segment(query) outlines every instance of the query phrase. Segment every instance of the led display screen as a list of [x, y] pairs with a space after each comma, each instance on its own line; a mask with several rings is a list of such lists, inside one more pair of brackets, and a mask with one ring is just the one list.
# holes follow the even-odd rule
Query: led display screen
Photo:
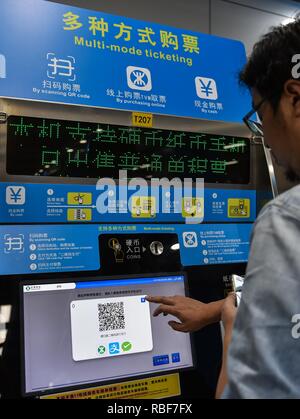
[[204, 178], [207, 183], [215, 183], [248, 184], [250, 176], [250, 145], [248, 139], [237, 137], [146, 128], [141, 128], [94, 123], [15, 116], [10, 116], [8, 120], [7, 157], [7, 173], [15, 175], [93, 178], [109, 177], [115, 179], [119, 178], [119, 170], [127, 170], [127, 178], [142, 177], [148, 180], [165, 177], [169, 179], [177, 177], [181, 179], [188, 178]]

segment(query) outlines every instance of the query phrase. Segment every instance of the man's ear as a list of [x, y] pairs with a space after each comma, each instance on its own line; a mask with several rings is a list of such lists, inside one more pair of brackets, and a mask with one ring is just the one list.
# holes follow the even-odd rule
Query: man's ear
[[286, 97], [290, 100], [294, 110], [295, 114], [295, 116], [300, 117], [300, 81], [291, 79], [291, 80], [286, 81], [285, 85], [284, 86], [284, 93]]

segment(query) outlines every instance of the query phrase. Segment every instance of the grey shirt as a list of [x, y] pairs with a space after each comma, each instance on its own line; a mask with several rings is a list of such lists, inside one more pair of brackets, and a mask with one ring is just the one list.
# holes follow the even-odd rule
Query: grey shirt
[[233, 337], [229, 352], [228, 369], [229, 383], [223, 395], [223, 399], [234, 398], [252, 399], [257, 398], [300, 398], [300, 341], [292, 330], [297, 324], [291, 322], [295, 314], [300, 314], [300, 185], [291, 190], [283, 194], [267, 205], [260, 214], [255, 224], [252, 236], [250, 255], [242, 298], [234, 328]]

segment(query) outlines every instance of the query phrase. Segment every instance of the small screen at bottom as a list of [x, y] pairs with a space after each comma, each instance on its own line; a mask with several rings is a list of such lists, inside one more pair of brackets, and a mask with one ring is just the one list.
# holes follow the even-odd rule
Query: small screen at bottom
[[185, 295], [185, 282], [183, 274], [166, 276], [115, 278], [78, 282], [63, 282], [47, 283], [43, 281], [22, 285], [24, 349], [25, 394], [36, 394], [97, 383], [120, 380], [130, 377], [148, 375], [168, 371], [193, 367], [191, 341], [189, 335], [173, 331], [168, 324], [170, 317], [161, 316], [154, 318], [152, 314], [156, 306], [145, 301], [145, 295]]

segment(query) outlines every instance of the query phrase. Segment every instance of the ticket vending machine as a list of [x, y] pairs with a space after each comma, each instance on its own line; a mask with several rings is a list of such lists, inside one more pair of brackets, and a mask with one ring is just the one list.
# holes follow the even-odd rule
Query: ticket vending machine
[[[0, 211], [0, 397], [52, 397], [143, 398], [180, 397], [213, 398], [221, 363], [222, 345], [219, 324], [212, 325], [192, 335], [175, 332], [168, 326], [169, 316], [152, 317], [155, 307], [147, 302], [146, 295], [187, 295], [206, 303], [224, 298], [224, 278], [231, 274], [244, 274], [248, 255], [251, 229], [259, 210], [272, 196], [264, 150], [258, 139], [251, 140], [240, 114], [250, 103], [249, 95], [223, 105], [211, 78], [193, 77], [194, 110], [198, 111], [198, 118], [183, 109], [179, 115], [172, 109], [164, 109], [166, 97], [155, 95], [133, 100], [134, 93], [152, 90], [151, 74], [127, 65], [127, 86], [125, 91], [118, 91], [119, 103], [112, 88], [106, 90], [106, 100], [115, 100], [113, 107], [91, 102], [87, 107], [80, 83], [62, 83], [61, 78], [73, 78], [78, 56], [55, 56], [48, 47], [44, 69], [44, 91], [14, 92], [15, 86], [5, 84], [12, 71], [9, 53], [4, 50], [6, 69], [0, 82], [0, 191], [2, 204]], [[85, 13], [80, 9], [41, 2], [55, 21], [58, 13], [69, 32], [78, 30]], [[150, 103], [155, 117], [151, 126], [140, 126], [132, 121], [132, 110], [145, 110], [145, 103]], [[187, 54], [197, 54], [195, 33], [189, 40], [181, 33]], [[211, 37], [212, 46], [221, 48], [229, 41]], [[240, 67], [241, 56], [240, 51], [229, 60], [236, 61], [233, 67]], [[216, 73], [213, 60], [211, 65], [203, 70], [207, 75]], [[178, 66], [186, 64], [178, 55], [171, 56]], [[99, 13], [102, 22], [114, 18]], [[133, 29], [136, 23], [129, 19], [127, 30]], [[151, 48], [146, 54], [149, 60], [155, 57]], [[9, 22], [10, 10], [8, 6], [4, 14]], [[78, 37], [79, 47], [88, 48], [82, 41]], [[83, 50], [84, 59], [91, 59]], [[131, 104], [125, 104], [125, 95]], [[174, 28], [173, 47], [176, 39]]]
[[[172, 331], [168, 325], [168, 318], [151, 318], [154, 309], [144, 299], [145, 295], [186, 295], [204, 302], [224, 298], [223, 277], [233, 273], [244, 274], [250, 232], [259, 202], [257, 198], [268, 199], [267, 179], [259, 178], [256, 166], [266, 170], [261, 145], [251, 144], [243, 127], [229, 127], [224, 124], [209, 128], [203, 121], [191, 121], [158, 117], [156, 128], [146, 130], [125, 125], [129, 115], [123, 112], [93, 111], [49, 104], [38, 104], [2, 99], [1, 107], [8, 119], [1, 125], [2, 171], [2, 194], [7, 205], [6, 222], [1, 226], [3, 261], [1, 283], [1, 306], [12, 306], [11, 318], [7, 323], [1, 358], [1, 389], [3, 397], [23, 394], [38, 395], [114, 382], [120, 382], [142, 376], [162, 375], [183, 369], [180, 376], [182, 394], [191, 397], [213, 397], [220, 366], [222, 349], [219, 325], [213, 325], [195, 334], [191, 341], [187, 335]], [[229, 156], [237, 163], [224, 172], [208, 174], [210, 182], [205, 185], [205, 202], [211, 201], [211, 217], [226, 213], [227, 222], [211, 221], [198, 224], [185, 224], [182, 220], [172, 221], [176, 214], [163, 214], [171, 221], [155, 222], [156, 214], [151, 213], [151, 204], [131, 203], [142, 208], [129, 214], [98, 214], [93, 207], [99, 194], [95, 187], [94, 172], [100, 152], [108, 145], [94, 141], [99, 130], [101, 139], [117, 139], [110, 150], [121, 159], [122, 152], [136, 152], [141, 145], [130, 144], [128, 138], [138, 138], [142, 142], [159, 133], [166, 138], [189, 138], [180, 154], [189, 156], [192, 141], [206, 142], [211, 149], [208, 156], [216, 161], [222, 156], [220, 146], [236, 144], [236, 150]], [[109, 165], [101, 170], [105, 176], [114, 178], [115, 167]], [[160, 151], [156, 144], [146, 156], [145, 146], [141, 149], [152, 166], [151, 155]], [[63, 141], [54, 141], [58, 126], [63, 133]], [[72, 132], [80, 132], [77, 143], [72, 140]], [[116, 223], [108, 222], [111, 216], [121, 217]], [[62, 162], [59, 167], [53, 156], [59, 155]], [[94, 370], [101, 361], [101, 375]], [[94, 133], [91, 137], [84, 134], [88, 128]], [[93, 317], [95, 322], [93, 330], [88, 327]], [[190, 210], [181, 203], [183, 212]], [[96, 341], [100, 330], [101, 344]], [[82, 146], [80, 138], [88, 138]], [[88, 148], [89, 161], [84, 157]], [[147, 175], [154, 175], [147, 167]], [[166, 147], [161, 153], [170, 152]], [[124, 215], [131, 218], [122, 221]], [[45, 137], [39, 135], [47, 130]], [[123, 313], [128, 305], [128, 314]]]

